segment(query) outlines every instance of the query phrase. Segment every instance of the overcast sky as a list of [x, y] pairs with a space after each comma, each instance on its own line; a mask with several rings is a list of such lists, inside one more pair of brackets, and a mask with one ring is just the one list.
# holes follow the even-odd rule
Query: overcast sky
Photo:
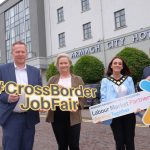
[[6, 0], [0, 0], [0, 4], [1, 3]]

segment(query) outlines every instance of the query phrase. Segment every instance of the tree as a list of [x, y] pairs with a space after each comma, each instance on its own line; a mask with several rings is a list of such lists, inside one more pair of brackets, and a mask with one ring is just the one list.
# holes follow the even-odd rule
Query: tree
[[50, 77], [54, 76], [54, 75], [58, 74], [58, 71], [55, 65], [54, 66], [54, 62], [48, 65], [48, 69], [46, 71], [46, 80], [48, 81]]
[[81, 58], [75, 63], [74, 68], [74, 74], [81, 76], [84, 82], [87, 83], [95, 83], [101, 80], [104, 74], [104, 66], [102, 62], [100, 60], [93, 56], [86, 55], [86, 56], [79, 57]]
[[145, 67], [149, 65], [150, 65], [150, 60], [147, 54], [146, 55], [143, 51], [136, 48], [127, 47], [125, 48], [120, 52], [116, 55], [118, 56], [122, 58], [123, 58], [124, 62], [125, 61], [131, 72], [131, 74], [135, 83], [141, 80], [142, 73], [144, 68]]

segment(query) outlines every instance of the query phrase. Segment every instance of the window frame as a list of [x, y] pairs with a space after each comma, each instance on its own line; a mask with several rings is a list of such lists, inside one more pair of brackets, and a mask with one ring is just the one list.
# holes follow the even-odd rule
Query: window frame
[[[6, 54], [6, 59], [7, 63], [12, 61], [11, 54], [11, 45], [16, 41], [21, 40], [27, 44], [28, 46], [28, 43], [31, 43], [31, 32], [28, 33], [28, 35], [27, 35], [27, 31], [31, 31], [30, 18], [29, 1], [30, 0], [25, 0], [24, 2], [29, 4], [27, 6], [25, 9], [23, 1], [22, 1], [18, 3], [9, 9], [4, 12], [5, 19], [4, 17], [5, 25], [5, 32], [6, 36], [5, 36]], [[26, 9], [29, 13], [29, 18], [26, 18], [25, 13]], [[32, 52], [32, 48], [31, 45], [29, 50], [28, 48], [28, 52]], [[23, 6], [23, 9], [22, 7], [20, 12], [19, 7], [19, 6]], [[28, 26], [28, 28], [26, 28], [26, 23]], [[6, 44], [9, 42], [9, 45]], [[30, 58], [29, 55], [28, 58]], [[27, 23], [28, 21], [28, 25]]]
[[91, 23], [92, 22], [88, 22], [88, 23], [83, 24], [83, 39], [86, 40], [93, 38], [92, 37]]
[[64, 20], [64, 9], [65, 8], [61, 7], [57, 9], [57, 19], [58, 23], [65, 21]]
[[81, 0], [81, 6], [82, 12], [88, 11], [90, 8], [89, 0]]
[[125, 9], [120, 9], [122, 10], [115, 11], [114, 14], [115, 28], [116, 30], [122, 28], [126, 27], [126, 23], [125, 14]]
[[59, 48], [62, 48], [66, 46], [65, 37], [65, 32], [60, 33], [58, 34]]

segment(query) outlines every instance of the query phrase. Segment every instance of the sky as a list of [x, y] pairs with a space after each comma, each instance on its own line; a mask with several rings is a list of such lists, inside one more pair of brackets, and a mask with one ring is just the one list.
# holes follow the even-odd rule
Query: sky
[[0, 4], [4, 1], [6, 0], [0, 0]]

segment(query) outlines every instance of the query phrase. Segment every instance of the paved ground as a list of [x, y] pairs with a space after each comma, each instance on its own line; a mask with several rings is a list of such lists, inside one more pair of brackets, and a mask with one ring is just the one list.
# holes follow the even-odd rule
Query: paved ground
[[[113, 138], [112, 133], [109, 126], [108, 126], [101, 124], [93, 124], [90, 119], [89, 111], [87, 110], [83, 110], [83, 121], [81, 130], [80, 147], [81, 150], [115, 150], [115, 147]], [[36, 130], [36, 134], [35, 138], [34, 149], [32, 150], [57, 150], [57, 146], [55, 138], [50, 124], [49, 123], [45, 123], [45, 119], [43, 114], [41, 117], [41, 123], [37, 125]], [[137, 118], [137, 124], [138, 122], [136, 129], [136, 135], [135, 140], [136, 150], [150, 150], [150, 128], [143, 126], [139, 118]], [[1, 139], [1, 131], [0, 129], [0, 141]], [[1, 144], [0, 146], [1, 148]]]

